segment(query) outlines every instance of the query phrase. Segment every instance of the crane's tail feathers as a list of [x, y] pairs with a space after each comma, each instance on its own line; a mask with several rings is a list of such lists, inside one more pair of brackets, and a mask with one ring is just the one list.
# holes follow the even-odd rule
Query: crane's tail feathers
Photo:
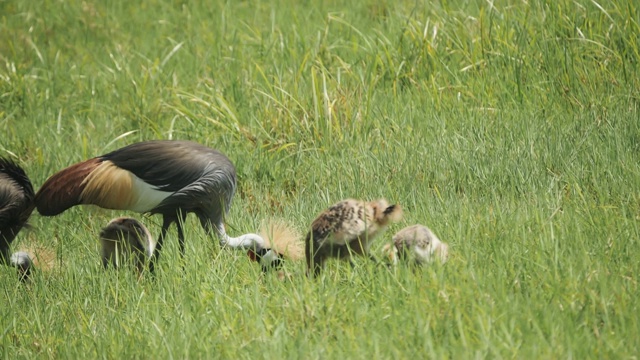
[[85, 179], [100, 165], [101, 161], [98, 157], [71, 166], [62, 170], [48, 178], [35, 195], [35, 203], [39, 213], [44, 216], [55, 216], [76, 205], [81, 204], [81, 197], [86, 185]]
[[270, 248], [282, 255], [285, 259], [297, 261], [304, 258], [304, 244], [300, 232], [283, 220], [270, 220], [262, 224], [260, 235], [265, 239], [265, 248]]

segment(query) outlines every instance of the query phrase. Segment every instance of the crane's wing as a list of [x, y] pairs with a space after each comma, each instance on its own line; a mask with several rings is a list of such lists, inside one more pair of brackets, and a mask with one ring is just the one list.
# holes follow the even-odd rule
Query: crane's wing
[[159, 191], [174, 192], [181, 190], [198, 181], [210, 171], [215, 171], [228, 173], [235, 183], [236, 175], [235, 168], [229, 159], [218, 151], [196, 143], [185, 141], [158, 140], [136, 143], [101, 156], [102, 160], [109, 160], [119, 167], [129, 171], [145, 182], [156, 187]]
[[228, 158], [217, 151], [196, 143], [185, 141], [164, 141], [160, 140], [135, 143], [112, 152], [71, 166], [51, 176], [40, 189], [36, 195], [35, 202], [39, 212], [46, 217], [56, 215], [75, 205], [84, 204], [91, 204], [110, 209], [132, 210], [139, 212], [153, 212], [163, 207], [173, 208], [183, 206], [185, 196], [193, 200], [205, 199], [214, 195], [223, 195], [227, 208], [235, 191], [236, 181], [235, 168]]

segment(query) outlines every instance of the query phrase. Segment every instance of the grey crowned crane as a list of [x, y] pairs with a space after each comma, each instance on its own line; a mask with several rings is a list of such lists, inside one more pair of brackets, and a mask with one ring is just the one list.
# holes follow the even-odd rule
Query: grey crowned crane
[[429, 228], [423, 225], [417, 224], [402, 229], [393, 236], [393, 244], [388, 244], [382, 249], [393, 264], [397, 264], [399, 258], [404, 261], [407, 261], [419, 265], [427, 264], [432, 262], [437, 259], [442, 263], [446, 262], [448, 255], [448, 245], [440, 240]]
[[35, 201], [39, 214], [46, 216], [55, 216], [76, 205], [91, 204], [107, 209], [128, 210], [144, 213], [162, 215], [163, 223], [150, 266], [152, 272], [161, 252], [167, 232], [172, 223], [176, 223], [181, 254], [184, 259], [184, 235], [182, 227], [188, 213], [195, 213], [207, 233], [216, 232], [222, 245], [234, 248], [263, 248], [264, 240], [256, 234], [246, 234], [234, 239], [226, 234], [223, 217], [229, 211], [236, 188], [236, 171], [232, 162], [223, 153], [197, 143], [185, 141], [157, 140], [135, 143], [104, 155], [75, 164], [51, 176], [36, 193]]
[[341, 259], [350, 258], [354, 255], [369, 256], [369, 248], [372, 241], [387, 228], [390, 223], [397, 222], [402, 219], [402, 208], [398, 205], [389, 205], [385, 199], [366, 202], [352, 199], [346, 199], [333, 205], [318, 215], [311, 225], [311, 229], [305, 238], [305, 254], [307, 262], [307, 276], [316, 276], [320, 274], [326, 260], [330, 258], [337, 258]]
[[11, 244], [19, 232], [26, 224], [34, 208], [34, 191], [31, 182], [23, 169], [14, 162], [8, 159], [0, 158], [0, 264], [9, 264], [16, 267], [23, 276], [22, 278], [28, 277], [32, 265], [32, 261], [26, 253], [17, 253], [12, 256], [10, 250]]
[[135, 266], [140, 275], [145, 267], [147, 262], [152, 257], [155, 244], [151, 234], [145, 225], [136, 219], [129, 217], [118, 217], [110, 221], [101, 231], [99, 237], [101, 248], [101, 257], [103, 266], [107, 268], [110, 264], [117, 268], [124, 264], [130, 263]]

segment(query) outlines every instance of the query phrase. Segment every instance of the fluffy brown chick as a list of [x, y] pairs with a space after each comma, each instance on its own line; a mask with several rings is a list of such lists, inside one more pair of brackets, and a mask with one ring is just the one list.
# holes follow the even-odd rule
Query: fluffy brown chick
[[311, 229], [305, 238], [305, 253], [307, 261], [307, 276], [316, 276], [320, 274], [326, 260], [330, 258], [349, 259], [354, 255], [369, 256], [369, 247], [373, 240], [387, 228], [390, 223], [397, 222], [402, 219], [402, 208], [398, 205], [389, 205], [385, 198], [372, 201], [363, 201], [352, 199], [346, 199], [333, 205], [318, 215], [311, 225]]

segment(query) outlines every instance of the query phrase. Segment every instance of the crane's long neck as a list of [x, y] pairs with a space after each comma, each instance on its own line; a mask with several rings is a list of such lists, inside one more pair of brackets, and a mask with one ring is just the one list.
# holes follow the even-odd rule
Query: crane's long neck
[[237, 249], [260, 249], [265, 247], [265, 240], [260, 236], [256, 234], [250, 233], [242, 235], [238, 237], [230, 237], [225, 230], [223, 225], [217, 228], [219, 233], [221, 244], [222, 246]]
[[249, 233], [235, 238], [227, 235], [223, 238], [223, 246], [234, 248], [247, 249], [264, 248], [265, 243], [263, 238], [257, 234]]

